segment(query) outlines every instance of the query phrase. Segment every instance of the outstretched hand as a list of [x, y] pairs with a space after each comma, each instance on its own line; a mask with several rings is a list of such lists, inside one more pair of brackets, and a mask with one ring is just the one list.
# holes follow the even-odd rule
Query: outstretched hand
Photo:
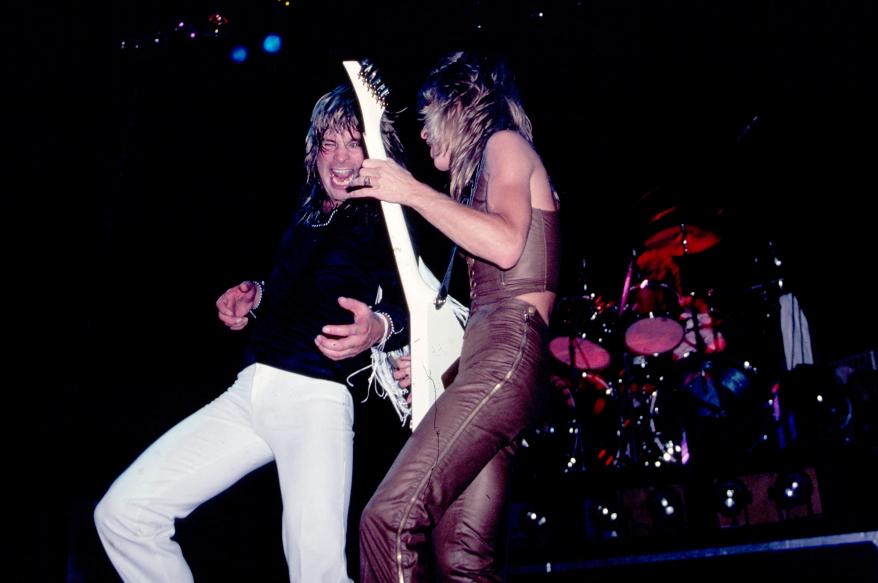
[[322, 333], [315, 338], [315, 342], [319, 349], [324, 355], [333, 360], [341, 360], [355, 356], [379, 342], [384, 335], [384, 323], [382, 318], [376, 314], [364, 303], [352, 298], [339, 297], [338, 301], [339, 305], [352, 313], [354, 318], [354, 323], [345, 325], [327, 325], [322, 328]]
[[216, 303], [219, 318], [229, 329], [237, 331], [243, 329], [247, 324], [249, 320], [247, 316], [253, 308], [259, 292], [259, 287], [253, 281], [245, 281], [229, 289], [220, 296]]

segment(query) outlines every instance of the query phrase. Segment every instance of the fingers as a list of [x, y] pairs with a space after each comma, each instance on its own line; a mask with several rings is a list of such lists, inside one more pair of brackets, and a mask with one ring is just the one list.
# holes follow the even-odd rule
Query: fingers
[[[352, 179], [349, 183], [348, 188], [353, 189], [350, 193], [354, 196], [369, 196], [370, 194], [368, 189], [376, 188], [379, 186], [378, 175], [375, 173], [364, 173], [361, 169], [359, 176]], [[363, 190], [366, 192], [357, 192]]]
[[326, 356], [333, 360], [342, 360], [357, 355], [362, 351], [361, 347], [361, 343], [342, 338], [329, 338], [323, 335], [318, 335], [315, 339], [315, 343], [320, 351]]
[[232, 316], [233, 314], [234, 316], [232, 303], [229, 298], [230, 290], [228, 290], [220, 296], [216, 302], [216, 306], [221, 315], [223, 314]]
[[351, 312], [354, 317], [354, 323], [342, 325], [326, 325], [322, 327], [321, 334], [315, 338], [315, 342], [323, 354], [334, 360], [339, 360], [357, 355], [371, 345], [370, 338], [370, 327], [372, 312], [368, 305], [354, 298], [338, 297], [339, 305]]
[[358, 316], [361, 317], [365, 316], [367, 317], [371, 315], [371, 310], [368, 305], [363, 302], [353, 298], [339, 297], [337, 301], [340, 306], [354, 314], [356, 320]]
[[411, 387], [411, 381], [410, 370], [398, 370], [393, 372], [393, 377], [398, 383], [401, 387], [406, 388]]
[[321, 353], [333, 360], [340, 360], [344, 357], [341, 356], [342, 352], [338, 350], [338, 345], [337, 341], [331, 340], [322, 335], [318, 335], [314, 341]]
[[240, 323], [241, 318], [235, 314], [234, 303], [229, 301], [228, 297], [228, 292], [227, 292], [217, 300], [216, 304], [219, 319], [228, 326], [236, 325]]
[[357, 323], [353, 324], [347, 325], [325, 325], [321, 330], [322, 334], [337, 338], [347, 338], [351, 337], [362, 336], [367, 333], [367, 329], [364, 325]]
[[380, 187], [381, 175], [382, 168], [390, 169], [392, 164], [389, 160], [365, 159], [357, 176], [350, 182], [350, 186], [368, 189], [369, 188], [376, 188]]
[[[368, 332], [368, 321], [372, 315], [372, 311], [367, 304], [353, 298], [339, 297], [337, 301], [339, 305], [353, 314], [354, 318], [354, 325], [327, 325], [323, 327], [322, 331], [327, 334], [338, 336], [344, 336], [360, 334], [364, 334]], [[363, 323], [367, 323], [364, 328]]]
[[237, 317], [237, 316], [220, 313], [219, 318], [227, 327], [235, 331], [243, 329], [248, 323], [249, 319], [246, 317]]
[[400, 357], [396, 361], [396, 369], [393, 373], [393, 378], [398, 381], [399, 385], [404, 388], [408, 388], [411, 384], [411, 359], [410, 355]]
[[234, 317], [236, 316], [236, 311], [239, 307], [239, 304], [245, 297], [253, 291], [254, 284], [249, 281], [245, 281], [229, 289], [220, 296], [216, 302], [216, 306], [221, 315], [221, 320], [223, 315]]

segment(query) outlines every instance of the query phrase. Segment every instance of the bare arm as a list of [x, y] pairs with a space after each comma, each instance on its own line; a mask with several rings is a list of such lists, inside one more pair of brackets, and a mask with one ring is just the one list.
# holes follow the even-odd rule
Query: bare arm
[[367, 196], [410, 206], [451, 239], [472, 254], [506, 269], [514, 266], [523, 251], [530, 221], [531, 205], [531, 191], [530, 184], [538, 159], [529, 144], [516, 132], [504, 131], [494, 135], [488, 140], [485, 169], [489, 199], [489, 212], [485, 213], [464, 206], [415, 179], [409, 172], [390, 161], [366, 160], [356, 182], [361, 186], [368, 176], [370, 186], [354, 192], [353, 196]]

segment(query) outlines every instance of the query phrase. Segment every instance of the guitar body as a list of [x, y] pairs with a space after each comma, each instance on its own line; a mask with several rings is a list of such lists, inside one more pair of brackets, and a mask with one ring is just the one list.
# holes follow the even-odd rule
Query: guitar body
[[463, 323], [455, 312], [451, 297], [438, 310], [433, 304], [438, 293], [439, 283], [419, 257], [419, 268], [422, 281], [428, 294], [413, 301], [407, 298], [410, 314], [410, 329], [412, 364], [412, 429], [417, 425], [444, 390], [443, 374], [450, 369], [461, 353], [463, 338]]
[[[400, 205], [381, 201], [381, 206], [409, 311], [409, 329], [412, 369], [411, 402], [411, 428], [415, 428], [445, 389], [442, 376], [460, 355], [463, 339], [463, 330], [468, 310], [450, 296], [438, 308], [434, 301], [438, 294], [439, 282], [419, 257], [416, 261], [406, 222]], [[364, 129], [363, 138], [370, 158], [387, 159], [381, 135], [381, 121], [384, 111], [384, 97], [386, 90], [378, 81], [374, 70], [366, 70], [356, 61], [344, 61], [344, 65], [356, 93], [363, 117]]]

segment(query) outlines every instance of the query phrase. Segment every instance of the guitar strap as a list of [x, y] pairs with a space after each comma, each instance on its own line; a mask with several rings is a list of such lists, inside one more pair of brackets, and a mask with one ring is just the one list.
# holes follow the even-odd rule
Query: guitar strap
[[[456, 242], [452, 247], [447, 267], [436, 297], [434, 301], [434, 306], [438, 309], [442, 307], [446, 301], [448, 295], [453, 268], [453, 266], [458, 249]], [[484, 152], [476, 171], [475, 177], [471, 184], [468, 195], [464, 197], [461, 203], [471, 207], [474, 196], [479, 183], [482, 171], [484, 159]]]

